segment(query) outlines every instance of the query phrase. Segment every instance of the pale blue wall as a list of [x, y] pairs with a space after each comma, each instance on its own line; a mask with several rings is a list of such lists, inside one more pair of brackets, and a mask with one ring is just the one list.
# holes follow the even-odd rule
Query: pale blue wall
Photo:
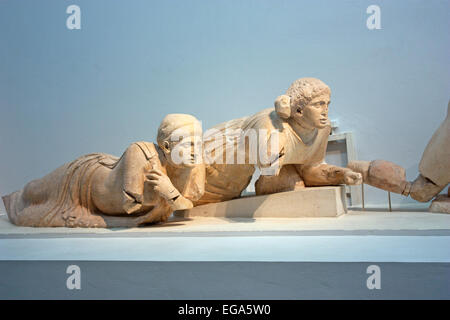
[[[332, 89], [331, 119], [339, 119], [341, 131], [354, 131], [359, 159], [388, 159], [406, 167], [409, 179], [415, 178], [422, 152], [427, 142], [444, 117], [450, 94], [450, 34], [450, 1], [398, 1], [277, 1], [273, 0], [135, 1], [83, 1], [79, 0], [29, 1], [1, 0], [0, 6], [0, 195], [20, 189], [28, 181], [42, 176], [63, 163], [90, 152], [104, 152], [120, 155], [129, 143], [138, 140], [154, 141], [157, 126], [165, 114], [174, 112], [191, 113], [202, 120], [205, 128], [226, 120], [247, 115], [272, 105], [274, 98], [283, 92], [295, 78], [308, 76], [322, 78]], [[66, 27], [66, 7], [71, 4], [80, 5], [82, 12], [82, 29], [70, 31]], [[366, 8], [371, 4], [380, 4], [382, 30], [369, 31], [366, 27]], [[366, 201], [370, 204], [386, 203], [386, 194], [369, 188]], [[394, 196], [393, 202], [403, 201], [400, 197]]]

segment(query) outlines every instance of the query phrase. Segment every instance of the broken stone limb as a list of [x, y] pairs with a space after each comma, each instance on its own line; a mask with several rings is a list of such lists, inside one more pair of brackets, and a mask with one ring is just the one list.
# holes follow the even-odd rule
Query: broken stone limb
[[372, 161], [353, 161], [348, 164], [348, 167], [354, 171], [362, 174], [364, 183], [388, 191], [406, 196], [410, 196], [414, 199], [421, 202], [428, 202], [447, 186], [445, 185], [438, 185], [421, 174], [412, 182], [406, 181], [406, 176], [405, 169], [398, 165], [389, 161], [383, 160], [376, 160]]
[[367, 161], [354, 161], [349, 163], [348, 167], [353, 170], [362, 174], [364, 183], [368, 184], [387, 191], [401, 194], [406, 196], [410, 196], [414, 199], [421, 202], [427, 202], [437, 196], [430, 207], [430, 211], [437, 212], [450, 213], [450, 200], [449, 195], [438, 195], [450, 182], [450, 101], [447, 108], [447, 116], [433, 135], [427, 145], [423, 153], [422, 158], [419, 164], [419, 175], [412, 183], [406, 180], [405, 170], [400, 166], [388, 161], [383, 160]]

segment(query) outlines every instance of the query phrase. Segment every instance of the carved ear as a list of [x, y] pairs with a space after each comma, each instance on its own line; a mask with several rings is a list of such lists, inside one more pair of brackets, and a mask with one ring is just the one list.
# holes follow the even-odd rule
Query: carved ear
[[286, 95], [282, 95], [276, 98], [274, 105], [275, 105], [275, 109], [277, 113], [280, 117], [284, 119], [288, 119], [289, 118], [291, 114], [290, 101], [290, 97]]
[[170, 152], [170, 143], [167, 141], [163, 141], [162, 145], [160, 146], [166, 153]]

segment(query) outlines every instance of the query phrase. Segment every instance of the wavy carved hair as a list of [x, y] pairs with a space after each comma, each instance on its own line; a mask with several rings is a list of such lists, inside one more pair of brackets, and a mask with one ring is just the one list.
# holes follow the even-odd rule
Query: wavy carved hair
[[331, 95], [331, 91], [329, 87], [322, 81], [318, 79], [314, 78], [300, 78], [293, 82], [289, 88], [287, 89], [286, 93], [291, 99], [290, 103], [291, 107], [298, 107], [302, 108], [308, 104], [312, 99], [320, 95], [325, 94]]

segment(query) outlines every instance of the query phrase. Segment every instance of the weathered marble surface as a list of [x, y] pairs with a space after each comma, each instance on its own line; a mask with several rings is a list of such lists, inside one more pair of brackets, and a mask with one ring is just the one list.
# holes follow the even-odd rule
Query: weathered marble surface
[[[158, 130], [157, 144], [142, 142], [132, 143], [120, 158], [100, 153], [83, 156], [57, 169], [43, 178], [28, 183], [24, 189], [2, 197], [10, 219], [14, 224], [26, 226], [109, 227], [130, 227], [166, 221], [173, 211], [190, 209], [195, 206], [226, 201], [238, 198], [250, 182], [256, 166], [260, 168], [262, 174], [255, 184], [256, 195], [270, 195], [275, 193], [301, 190], [308, 187], [347, 185], [359, 184], [363, 181], [379, 188], [411, 197], [419, 201], [430, 201], [450, 182], [450, 123], [449, 114], [431, 139], [423, 155], [419, 168], [420, 174], [414, 182], [406, 181], [405, 170], [396, 164], [383, 160], [369, 162], [359, 161], [351, 163], [345, 168], [327, 164], [324, 160], [331, 127], [328, 115], [331, 91], [329, 87], [317, 78], [302, 78], [293, 82], [284, 94], [275, 99], [274, 108], [269, 108], [250, 116], [228, 121], [214, 127], [203, 136], [199, 121], [190, 115], [170, 114], [162, 122]], [[449, 202], [441, 197], [434, 201], [433, 210], [446, 210]], [[175, 161], [180, 151], [189, 157], [181, 162]], [[254, 147], [246, 140], [253, 136], [255, 143]], [[300, 201], [290, 199], [298, 206], [306, 205]], [[255, 199], [241, 199], [250, 203]], [[181, 129], [187, 132], [179, 137]], [[286, 195], [275, 195], [281, 199]]]
[[[205, 151], [205, 156], [214, 160], [212, 164], [207, 165], [205, 192], [201, 199], [195, 202], [195, 205], [225, 201], [239, 197], [241, 193], [249, 184], [255, 169], [255, 165], [251, 163], [251, 153], [246, 149], [238, 149], [235, 145], [245, 145], [245, 138], [255, 131], [263, 145], [272, 146], [272, 132], [276, 133], [278, 138], [278, 150], [270, 150], [272, 156], [266, 164], [258, 158], [255, 164], [261, 169], [262, 175], [256, 183], [255, 187], [257, 195], [268, 194], [284, 191], [290, 191], [310, 186], [317, 186], [347, 184], [352, 185], [362, 183], [362, 178], [360, 174], [349, 169], [326, 164], [324, 160], [329, 136], [331, 128], [328, 113], [331, 91], [329, 87], [319, 79], [311, 78], [302, 78], [295, 81], [288, 89], [285, 94], [275, 99], [275, 108], [266, 109], [251, 116], [233, 120], [217, 125], [213, 129], [226, 137], [222, 143], [217, 144], [217, 140], [205, 135], [204, 141]], [[244, 163], [226, 164], [226, 159], [231, 153], [231, 159], [240, 157], [239, 151], [243, 153]], [[239, 131], [243, 134], [235, 136], [226, 133]], [[234, 143], [226, 143], [234, 139]]]

